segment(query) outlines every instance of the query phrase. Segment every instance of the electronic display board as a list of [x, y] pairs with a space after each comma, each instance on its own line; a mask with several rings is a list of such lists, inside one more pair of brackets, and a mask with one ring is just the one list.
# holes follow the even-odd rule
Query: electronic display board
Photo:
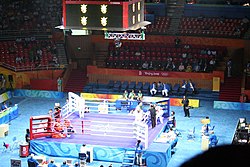
[[98, 30], [104, 29], [117, 28], [123, 29], [127, 29], [140, 23], [144, 21], [144, 0], [133, 0], [131, 1], [122, 1], [118, 2], [118, 1], [112, 2], [114, 1], [65, 1], [63, 8], [63, 15], [64, 21], [63, 26], [67, 29], [100, 29]]
[[[103, 27], [101, 28], [110, 27], [122, 27], [122, 6], [120, 5], [104, 5], [90, 4], [86, 5], [82, 4], [83, 5], [74, 4], [70, 4], [66, 6], [66, 25], [70, 27]], [[102, 7], [107, 9], [103, 9], [103, 13], [101, 10]]]

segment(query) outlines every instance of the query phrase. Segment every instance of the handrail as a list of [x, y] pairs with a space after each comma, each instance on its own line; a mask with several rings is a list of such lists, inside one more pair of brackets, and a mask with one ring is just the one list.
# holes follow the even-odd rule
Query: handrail
[[47, 31], [44, 30], [42, 31], [38, 29], [35, 29], [31, 30], [1, 30], [0, 32], [0, 36], [7, 35], [22, 35], [33, 34], [31, 35], [35, 34], [42, 35], [40, 34], [46, 35], [44, 34], [49, 34], [53, 31], [50, 30], [50, 31], [45, 30]]
[[18, 67], [12, 66], [8, 64], [1, 62], [0, 61], [0, 66], [1, 66], [8, 69], [13, 71], [15, 72], [30, 71], [46, 70], [53, 70], [60, 69], [64, 69], [66, 68], [65, 65], [63, 65], [56, 67], [51, 66], [47, 65], [42, 65], [37, 67], [31, 66], [26, 66]]

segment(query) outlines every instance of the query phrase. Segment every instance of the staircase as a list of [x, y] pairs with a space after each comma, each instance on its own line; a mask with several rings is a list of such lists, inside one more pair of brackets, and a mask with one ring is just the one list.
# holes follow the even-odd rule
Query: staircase
[[60, 65], [62, 65], [67, 66], [68, 62], [65, 50], [64, 44], [62, 43], [56, 43], [56, 46], [57, 50], [56, 48], [57, 54], [57, 55]]
[[123, 163], [122, 161], [122, 166], [120, 167], [133, 167], [135, 162], [135, 151], [133, 150], [126, 150], [124, 154]]
[[105, 60], [108, 54], [108, 51], [100, 51], [96, 53], [96, 66], [101, 68], [106, 67], [106, 65]]
[[180, 22], [184, 12], [184, 2], [185, 4], [184, 0], [169, 0], [167, 3], [167, 16], [171, 18], [170, 27], [167, 32], [168, 34], [175, 35], [178, 33], [179, 27]]
[[86, 84], [88, 79], [87, 80], [86, 72], [84, 70], [80, 69], [73, 69], [71, 72], [70, 76], [67, 83], [66, 82], [66, 86], [64, 88], [64, 92], [83, 92], [83, 89], [85, 85]]
[[248, 28], [248, 29], [245, 33], [243, 38], [246, 39], [250, 39], [250, 28]]
[[219, 96], [219, 100], [224, 101], [239, 102], [241, 93], [241, 81], [242, 81], [241, 77], [228, 77], [227, 79], [226, 77], [224, 83], [219, 87], [221, 87]]

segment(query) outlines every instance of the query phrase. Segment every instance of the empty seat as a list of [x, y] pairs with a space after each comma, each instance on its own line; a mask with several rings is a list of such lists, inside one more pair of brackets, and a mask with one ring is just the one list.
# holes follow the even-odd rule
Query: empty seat
[[178, 94], [179, 92], [180, 86], [181, 85], [177, 83], [173, 86], [172, 91], [173, 94]]
[[128, 87], [128, 91], [132, 91], [130, 90], [135, 89], [136, 83], [137, 82], [133, 81], [131, 82], [130, 82]]
[[121, 85], [121, 90], [124, 90], [128, 89], [128, 85], [129, 85], [128, 81], [124, 81]]
[[138, 82], [136, 85], [135, 89], [138, 90], [136, 91], [142, 90], [143, 86], [143, 83], [142, 82]]
[[116, 91], [120, 92], [121, 86], [121, 81], [117, 81], [114, 83], [113, 90]]
[[145, 82], [143, 86], [142, 91], [144, 93], [149, 93], [150, 85], [150, 83], [149, 82]]
[[172, 85], [170, 83], [166, 83], [166, 85], [165, 86], [168, 91], [168, 94], [171, 94], [172, 92]]
[[107, 85], [109, 89], [110, 88], [113, 88], [114, 84], [114, 81], [112, 80], [110, 80]]

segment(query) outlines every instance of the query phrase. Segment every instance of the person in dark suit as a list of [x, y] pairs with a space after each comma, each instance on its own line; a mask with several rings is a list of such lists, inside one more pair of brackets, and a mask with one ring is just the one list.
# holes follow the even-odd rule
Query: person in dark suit
[[150, 115], [152, 126], [153, 129], [156, 125], [156, 110], [154, 105], [152, 103], [150, 106], [149, 113], [150, 111]]
[[28, 144], [30, 141], [30, 130], [28, 129], [26, 129], [25, 140]]
[[40, 164], [39, 163], [35, 158], [34, 160], [34, 154], [31, 154], [29, 158], [27, 159], [28, 167], [36, 167]]
[[183, 96], [182, 102], [183, 106], [184, 114], [185, 117], [190, 117], [190, 112], [189, 111], [190, 107], [189, 106], [189, 102], [188, 98], [185, 97], [187, 96]]

